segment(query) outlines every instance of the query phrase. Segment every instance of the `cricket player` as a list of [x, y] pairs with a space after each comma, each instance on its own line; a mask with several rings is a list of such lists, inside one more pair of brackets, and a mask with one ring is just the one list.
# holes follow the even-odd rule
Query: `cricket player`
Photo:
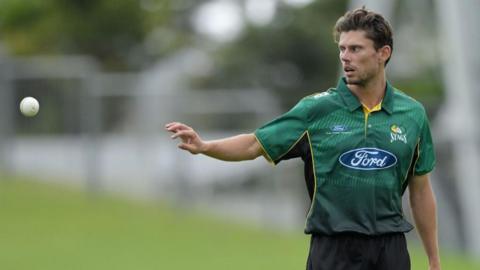
[[202, 154], [218, 159], [228, 161], [252, 160], [262, 155], [270, 162], [276, 164], [283, 160], [300, 157], [304, 161], [306, 186], [311, 199], [311, 206], [307, 215], [305, 233], [311, 234], [310, 248], [306, 270], [410, 270], [410, 259], [404, 234], [414, 228], [404, 217], [401, 198], [407, 188], [414, 220], [428, 258], [430, 270], [440, 269], [437, 235], [436, 203], [428, 175], [434, 168], [435, 160], [429, 124], [424, 107], [418, 102], [392, 86], [386, 79], [385, 68], [392, 54], [393, 47], [392, 28], [381, 14], [362, 8], [348, 12], [339, 18], [334, 28], [334, 33], [344, 74], [335, 88], [305, 97], [288, 112], [259, 128], [253, 134], [245, 134], [218, 140], [205, 141], [189, 126], [176, 122], [166, 124], [166, 130], [173, 133], [172, 138], [181, 138], [180, 148], [194, 154]]

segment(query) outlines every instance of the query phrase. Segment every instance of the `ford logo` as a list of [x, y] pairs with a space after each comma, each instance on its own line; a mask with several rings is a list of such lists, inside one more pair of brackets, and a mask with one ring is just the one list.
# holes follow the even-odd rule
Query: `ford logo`
[[339, 162], [344, 166], [352, 169], [361, 170], [376, 170], [385, 169], [394, 166], [397, 162], [396, 156], [389, 152], [381, 149], [375, 148], [359, 148], [343, 153], [339, 158]]
[[333, 126], [329, 129], [333, 132], [343, 132], [348, 130], [348, 128], [346, 126], [342, 125], [335, 125]]

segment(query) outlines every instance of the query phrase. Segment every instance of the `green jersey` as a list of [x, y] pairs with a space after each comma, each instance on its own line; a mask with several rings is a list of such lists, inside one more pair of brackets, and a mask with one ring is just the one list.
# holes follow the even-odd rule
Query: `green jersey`
[[414, 227], [405, 220], [402, 208], [402, 197], [411, 175], [423, 175], [433, 170], [435, 163], [434, 151], [427, 116], [421, 104], [387, 83], [384, 99], [376, 112], [365, 110], [360, 102], [347, 87], [342, 77], [337, 86], [322, 93], [306, 97], [288, 112], [255, 131], [255, 135], [262, 147], [267, 159], [276, 164], [282, 160], [298, 157], [302, 158], [305, 164], [305, 178], [311, 201], [311, 206], [307, 216], [305, 233], [331, 234], [349, 232], [373, 235], [409, 231]]

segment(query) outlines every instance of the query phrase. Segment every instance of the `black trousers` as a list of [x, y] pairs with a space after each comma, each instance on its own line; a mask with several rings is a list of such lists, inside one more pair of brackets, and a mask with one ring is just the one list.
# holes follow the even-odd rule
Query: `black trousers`
[[375, 236], [369, 236], [358, 234], [343, 234], [331, 236], [323, 235], [312, 235], [310, 245], [310, 249], [307, 264], [307, 270], [410, 270], [410, 257], [407, 248], [405, 236], [403, 233], [390, 234]]

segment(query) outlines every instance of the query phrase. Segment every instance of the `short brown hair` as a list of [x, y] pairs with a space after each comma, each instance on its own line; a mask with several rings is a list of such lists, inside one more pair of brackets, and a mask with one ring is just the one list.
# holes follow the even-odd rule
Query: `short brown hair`
[[[364, 7], [350, 11], [346, 12], [343, 16], [338, 19], [334, 27], [333, 33], [335, 42], [338, 42], [341, 33], [351, 31], [362, 30], [366, 32], [366, 37], [374, 42], [374, 46], [376, 51], [386, 45], [390, 46], [393, 53], [393, 38], [392, 29], [388, 21], [381, 15], [372, 11], [368, 10]], [[390, 58], [384, 63], [387, 64]]]

